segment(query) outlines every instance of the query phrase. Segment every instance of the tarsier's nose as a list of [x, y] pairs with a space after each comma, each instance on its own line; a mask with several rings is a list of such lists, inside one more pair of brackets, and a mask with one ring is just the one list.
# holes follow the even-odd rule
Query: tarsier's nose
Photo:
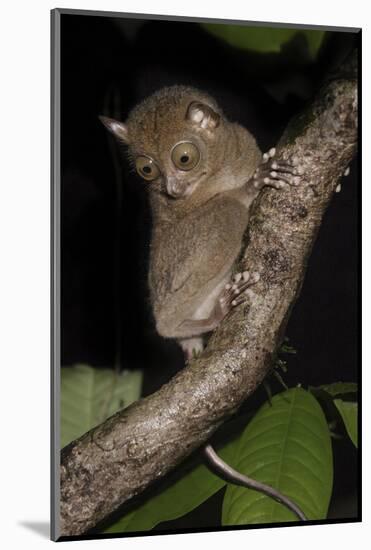
[[173, 176], [169, 176], [166, 180], [166, 188], [167, 192], [171, 197], [176, 198], [180, 198], [184, 196], [186, 191], [187, 186], [185, 182], [180, 182], [177, 178]]

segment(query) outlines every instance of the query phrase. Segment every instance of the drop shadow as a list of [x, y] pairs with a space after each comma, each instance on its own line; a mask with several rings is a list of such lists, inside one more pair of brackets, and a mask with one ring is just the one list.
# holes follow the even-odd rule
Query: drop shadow
[[49, 522], [35, 521], [22, 521], [18, 524], [38, 534], [43, 538], [45, 538], [49, 539], [50, 537], [50, 524]]

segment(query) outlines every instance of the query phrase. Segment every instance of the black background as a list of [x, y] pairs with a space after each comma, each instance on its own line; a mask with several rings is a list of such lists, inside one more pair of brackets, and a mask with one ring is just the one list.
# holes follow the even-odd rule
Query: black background
[[[305, 47], [299, 37], [288, 45], [283, 55], [248, 54], [225, 45], [195, 23], [138, 20], [62, 14], [61, 73], [61, 122], [62, 197], [61, 222], [62, 285], [62, 365], [82, 362], [99, 367], [141, 368], [144, 372], [144, 394], [152, 393], [183, 365], [182, 354], [175, 343], [163, 340], [155, 334], [148, 298], [146, 275], [151, 219], [144, 185], [128, 169], [124, 156], [98, 119], [99, 114], [125, 119], [131, 108], [142, 99], [162, 86], [176, 84], [189, 84], [206, 90], [216, 98], [229, 118], [238, 121], [254, 133], [263, 151], [273, 147], [291, 116], [301, 110], [310, 99], [322, 80], [353, 46], [356, 37], [349, 33], [329, 33], [317, 63], [297, 61], [298, 50], [305, 55]], [[358, 264], [357, 221], [358, 192], [357, 161], [352, 161], [350, 176], [342, 181], [342, 192], [336, 195], [325, 215], [309, 264], [302, 292], [289, 321], [287, 335], [297, 354], [288, 358], [287, 385], [316, 385], [338, 381], [357, 381], [357, 268]], [[355, 517], [356, 453], [351, 444], [336, 441], [335, 446], [335, 485], [330, 517]], [[217, 524], [220, 495], [216, 495], [196, 511], [162, 528], [207, 527]], [[263, 391], [258, 391], [254, 405], [267, 398]], [[273, 392], [280, 389], [275, 381], [271, 381]]]

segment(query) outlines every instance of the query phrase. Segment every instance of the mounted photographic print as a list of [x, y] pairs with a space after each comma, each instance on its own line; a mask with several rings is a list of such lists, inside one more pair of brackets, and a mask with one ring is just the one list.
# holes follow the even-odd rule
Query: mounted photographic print
[[317, 523], [360, 521], [360, 465], [358, 453], [359, 307], [358, 210], [361, 188], [357, 150], [360, 29], [333, 28], [56, 9], [52, 13], [52, 531], [54, 541], [299, 525], [314, 529]]

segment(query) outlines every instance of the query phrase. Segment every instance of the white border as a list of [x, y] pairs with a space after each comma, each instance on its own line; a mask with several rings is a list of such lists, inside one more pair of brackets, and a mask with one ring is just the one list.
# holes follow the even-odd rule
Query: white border
[[[21, 0], [2, 6], [1, 23], [1, 116], [0, 217], [1, 283], [0, 287], [2, 391], [1, 395], [2, 421], [1, 484], [2, 545], [7, 548], [40, 548], [53, 543], [39, 533], [49, 521], [49, 364], [50, 360], [49, 281], [49, 188], [50, 174], [49, 151], [49, 125], [50, 9], [57, 7], [200, 17], [360, 27], [365, 28], [363, 52], [364, 66], [369, 60], [370, 42], [367, 27], [370, 22], [366, 2], [359, 0], [344, 4], [313, 0], [308, 3], [281, 0], [250, 3], [233, 0], [221, 2], [190, 0], [186, 2], [127, 0], [64, 2], [57, 4], [44, 0], [33, 2]], [[360, 538], [366, 538], [369, 530], [369, 509], [370, 477], [364, 467], [364, 524], [329, 525], [306, 528], [272, 529], [168, 536], [98, 541], [70, 542], [69, 547], [79, 544], [86, 548], [124, 545], [128, 548], [186, 548], [191, 544], [223, 546], [248, 546], [312, 549], [314, 544], [348, 549], [350, 545], [365, 546]], [[369, 386], [368, 352], [365, 348], [364, 389], [364, 465], [369, 462], [369, 442], [367, 420], [370, 416], [366, 390]], [[369, 152], [369, 107], [364, 103], [364, 149]], [[363, 73], [364, 98], [371, 97], [369, 73], [365, 65]], [[366, 313], [371, 310], [369, 293], [364, 289], [364, 331], [368, 329]], [[369, 185], [364, 184], [363, 205], [369, 204]], [[368, 253], [364, 250], [364, 278], [368, 280]], [[370, 182], [369, 171], [365, 156], [363, 182]], [[369, 242], [369, 226], [365, 215], [364, 242]]]

